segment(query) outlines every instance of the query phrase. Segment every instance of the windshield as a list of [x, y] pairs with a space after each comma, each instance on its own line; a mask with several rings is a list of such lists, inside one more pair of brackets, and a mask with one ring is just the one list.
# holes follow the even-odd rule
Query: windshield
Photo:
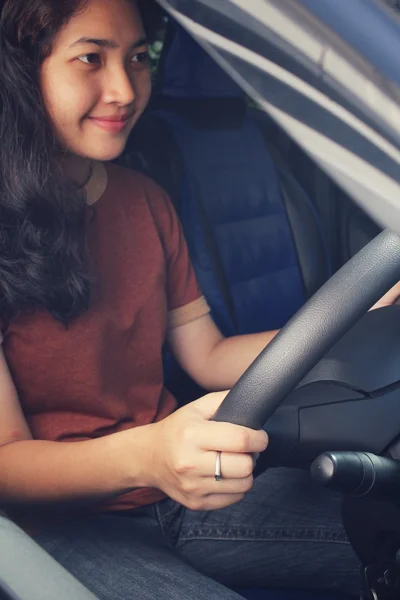
[[268, 112], [311, 156], [349, 194], [382, 226], [391, 228], [400, 234], [400, 62], [400, 19], [392, 0], [354, 0], [348, 2], [333, 0], [204, 0], [159, 0], [160, 4], [187, 29], [264, 110]]

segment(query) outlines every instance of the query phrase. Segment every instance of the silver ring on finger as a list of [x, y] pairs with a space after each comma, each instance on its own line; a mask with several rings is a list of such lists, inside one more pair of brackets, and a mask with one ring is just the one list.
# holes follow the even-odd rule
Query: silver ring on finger
[[222, 476], [221, 473], [221, 452], [219, 451], [217, 451], [215, 467], [215, 480], [217, 481], [221, 481]]

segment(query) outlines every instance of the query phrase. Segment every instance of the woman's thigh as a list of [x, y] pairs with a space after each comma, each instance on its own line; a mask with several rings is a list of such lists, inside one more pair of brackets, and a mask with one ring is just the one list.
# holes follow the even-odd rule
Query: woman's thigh
[[114, 514], [92, 516], [86, 519], [75, 520], [64, 525], [51, 528], [36, 537], [38, 543], [101, 600], [153, 600], [158, 597], [167, 600], [237, 600], [239, 596], [206, 576], [199, 573], [182, 558], [174, 550], [163, 537], [156, 519], [139, 511], [134, 515], [119, 516]]
[[289, 587], [332, 589], [358, 593], [360, 586], [360, 571], [357, 559], [347, 539], [341, 523], [341, 497], [323, 488], [311, 480], [309, 475], [300, 471], [285, 469], [271, 469], [257, 479], [252, 489], [241, 502], [225, 509], [204, 513], [185, 510], [169, 501], [159, 504], [158, 509], [161, 526], [180, 554], [198, 569], [215, 579], [231, 586]]

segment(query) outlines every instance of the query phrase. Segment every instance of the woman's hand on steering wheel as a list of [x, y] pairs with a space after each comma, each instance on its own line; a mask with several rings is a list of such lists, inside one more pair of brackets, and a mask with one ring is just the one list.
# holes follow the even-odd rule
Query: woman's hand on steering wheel
[[399, 282], [394, 286], [375, 304], [374, 304], [370, 310], [381, 308], [392, 305], [399, 301], [400, 297], [400, 282]]
[[[264, 430], [258, 431], [228, 423], [210, 421], [227, 393], [212, 393], [180, 409], [165, 419], [151, 426], [152, 430], [152, 448], [151, 473], [149, 485], [161, 489], [170, 497], [192, 510], [212, 510], [225, 507], [240, 501], [253, 484], [254, 455], [265, 450], [268, 443], [267, 435]], [[221, 480], [216, 477], [219, 458], [221, 470]]]

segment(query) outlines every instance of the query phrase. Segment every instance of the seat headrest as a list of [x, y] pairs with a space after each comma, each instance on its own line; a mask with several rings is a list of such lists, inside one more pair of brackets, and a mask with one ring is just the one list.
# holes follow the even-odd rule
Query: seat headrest
[[246, 97], [243, 91], [208, 54], [180, 25], [170, 22], [169, 27], [169, 40], [166, 44], [159, 74], [159, 83], [157, 87], [157, 93], [152, 103], [153, 108], [174, 112], [189, 121], [194, 128], [203, 130], [226, 129], [234, 129], [242, 126], [247, 111]]
[[179, 25], [171, 22], [173, 40], [165, 50], [162, 63], [161, 81], [159, 90], [161, 95], [179, 98], [244, 98], [245, 94], [242, 90], [191, 36]]

